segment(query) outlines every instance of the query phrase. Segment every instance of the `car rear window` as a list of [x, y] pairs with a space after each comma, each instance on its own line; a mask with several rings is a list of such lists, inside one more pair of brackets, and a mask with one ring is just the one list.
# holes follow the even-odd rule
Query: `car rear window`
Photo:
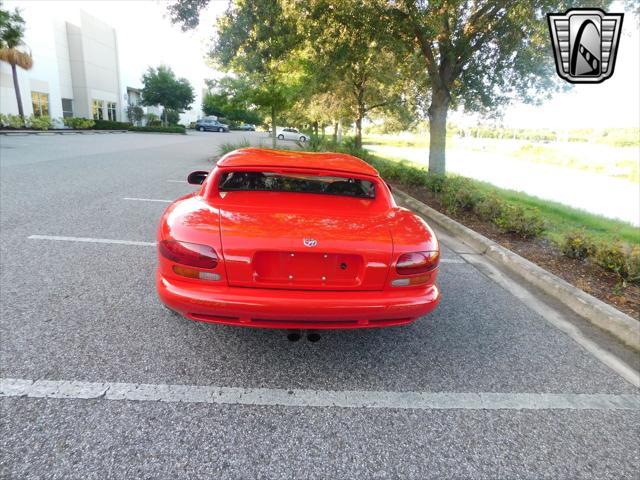
[[234, 191], [270, 191], [335, 195], [371, 199], [375, 199], [375, 182], [347, 176], [323, 176], [300, 173], [288, 173], [288, 174], [272, 172], [235, 171], [233, 172], [225, 172], [221, 177], [218, 185], [219, 191], [229, 192]]

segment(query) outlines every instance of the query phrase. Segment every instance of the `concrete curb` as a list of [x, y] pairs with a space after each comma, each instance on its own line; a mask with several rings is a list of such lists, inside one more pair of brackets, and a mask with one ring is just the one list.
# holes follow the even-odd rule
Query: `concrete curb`
[[493, 260], [504, 268], [545, 292], [591, 323], [608, 332], [630, 347], [640, 351], [640, 322], [620, 311], [583, 291], [491, 240], [446, 216], [398, 189], [394, 187], [393, 192], [403, 205], [424, 215], [432, 222]]

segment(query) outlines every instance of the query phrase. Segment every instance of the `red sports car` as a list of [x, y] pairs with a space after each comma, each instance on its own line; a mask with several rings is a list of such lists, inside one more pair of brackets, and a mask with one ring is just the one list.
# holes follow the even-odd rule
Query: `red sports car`
[[407, 324], [433, 310], [439, 302], [440, 294], [436, 282], [439, 259], [439, 244], [431, 228], [413, 213], [396, 205], [388, 187], [374, 168], [354, 156], [334, 153], [310, 153], [244, 148], [225, 155], [211, 172], [197, 171], [188, 176], [189, 183], [202, 185], [198, 191], [181, 197], [168, 207], [162, 216], [158, 231], [158, 253], [157, 288], [160, 299], [169, 308], [192, 320], [242, 326], [291, 329], [341, 329], [383, 327]]

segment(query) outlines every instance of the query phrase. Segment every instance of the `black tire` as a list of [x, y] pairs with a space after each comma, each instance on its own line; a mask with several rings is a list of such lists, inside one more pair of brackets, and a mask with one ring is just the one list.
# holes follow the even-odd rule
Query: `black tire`
[[217, 131], [221, 133], [225, 131], [224, 128], [220, 127], [217, 129], [219, 130]]
[[299, 141], [303, 143], [306, 142], [306, 137], [302, 136], [299, 139]]
[[276, 137], [280, 140], [284, 140], [284, 135], [281, 134]]
[[200, 126], [198, 127], [198, 131], [203, 132], [205, 130], [204, 127]]

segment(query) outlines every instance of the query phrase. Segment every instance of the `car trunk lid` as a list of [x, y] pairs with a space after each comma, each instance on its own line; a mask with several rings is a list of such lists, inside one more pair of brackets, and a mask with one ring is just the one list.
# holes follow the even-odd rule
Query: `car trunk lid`
[[364, 215], [358, 216], [300, 210], [286, 213], [235, 205], [221, 208], [220, 225], [223, 252], [229, 285], [243, 287], [313, 290], [380, 290], [384, 287], [392, 254], [392, 240], [383, 214]]

